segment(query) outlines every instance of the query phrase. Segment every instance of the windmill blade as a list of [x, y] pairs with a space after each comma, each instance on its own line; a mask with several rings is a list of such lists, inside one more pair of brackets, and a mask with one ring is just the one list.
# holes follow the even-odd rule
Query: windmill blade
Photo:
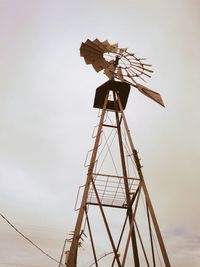
[[108, 69], [106, 69], [105, 68], [104, 73], [110, 80], [113, 79], [114, 73], [114, 72]]
[[123, 81], [123, 77], [122, 68], [120, 67], [118, 67], [117, 72], [117, 76], [119, 79], [119, 80]]
[[107, 61], [106, 61], [101, 57], [96, 56], [95, 58], [92, 54], [85, 54], [84, 59], [87, 65], [88, 64], [92, 64], [92, 65], [97, 72], [98, 72], [107, 67], [108, 65]]
[[85, 43], [85, 46], [86, 44], [88, 48], [92, 48], [90, 49], [96, 52], [94, 53], [98, 53], [98, 51], [101, 55], [103, 53], [102, 49], [97, 46], [94, 42], [88, 39], [87, 40]]
[[138, 65], [143, 66], [152, 67], [152, 64], [148, 64], [138, 61], [137, 63], [134, 58], [129, 58], [131, 62], [133, 62], [134, 65]]
[[111, 46], [109, 42], [107, 41], [109, 40], [106, 40], [101, 43], [105, 46], [105, 48], [108, 50], [106, 51], [111, 51]]
[[86, 43], [82, 43], [80, 49], [80, 56], [83, 56], [84, 57], [87, 53], [95, 55], [103, 55], [103, 53], [98, 47], [94, 47], [94, 43], [93, 45], [92, 42], [89, 40], [87, 40]]
[[92, 63], [92, 64], [94, 68], [96, 71], [97, 72], [98, 72], [104, 69], [106, 66], [105, 62], [104, 62], [101, 60], [97, 60]]
[[133, 69], [134, 68], [127, 70], [126, 69], [127, 77], [132, 80], [135, 85], [136, 83], [136, 82], [134, 78], [138, 78], [145, 82], [147, 82], [143, 79], [145, 78], [142, 78], [141, 73], [142, 75], [141, 71], [140, 74], [136, 73]]
[[106, 40], [101, 43], [106, 47], [107, 51], [112, 52], [117, 52], [118, 48], [118, 43], [114, 44], [111, 44], [107, 41], [109, 40]]
[[114, 74], [115, 70], [114, 61], [110, 61], [108, 67], [107, 66], [104, 70], [104, 74], [110, 79], [113, 79]]
[[133, 62], [132, 66], [134, 66], [136, 68], [143, 69], [141, 70], [153, 73], [154, 71], [150, 69], [145, 68], [143, 63], [141, 67], [141, 65], [134, 64]]
[[80, 54], [84, 59], [87, 65], [88, 64], [92, 64], [92, 65], [97, 72], [98, 72], [108, 67], [108, 62], [104, 59], [103, 54], [105, 50], [106, 52], [106, 48], [103, 47], [105, 46], [98, 44], [100, 43], [98, 39], [96, 39], [93, 41], [92, 41], [88, 39], [87, 40], [86, 42], [81, 44], [80, 50]]
[[[132, 82], [130, 82], [126, 80], [127, 82], [130, 83], [131, 85], [135, 86], [136, 83], [136, 81], [134, 80], [133, 76], [136, 76], [132, 74], [132, 72], [130, 70], [125, 69], [126, 75], [128, 78], [132, 80]], [[132, 82], [134, 82], [132, 83]], [[135, 73], [134, 73], [135, 74]]]
[[125, 53], [125, 51], [126, 53], [128, 48], [119, 48], [119, 54], [121, 55]]
[[113, 52], [117, 52], [118, 50], [118, 43], [114, 43], [116, 44], [111, 44], [112, 53]]
[[153, 91], [146, 87], [138, 83], [135, 83], [137, 84], [133, 86], [136, 87], [140, 92], [153, 100], [164, 107], [165, 107], [164, 103], [160, 94], [154, 91]]
[[97, 38], [92, 42], [99, 47], [103, 52], [103, 53], [106, 52], [107, 52], [107, 51], [106, 47], [101, 43], [103, 42], [100, 42]]

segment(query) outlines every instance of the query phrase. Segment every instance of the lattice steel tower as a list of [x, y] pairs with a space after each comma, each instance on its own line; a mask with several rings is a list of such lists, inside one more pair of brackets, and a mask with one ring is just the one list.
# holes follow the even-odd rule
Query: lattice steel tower
[[[96, 89], [96, 93], [94, 101], [94, 107], [100, 109], [99, 119], [99, 123], [95, 128], [93, 135], [94, 140], [94, 147], [89, 152], [89, 158], [87, 178], [84, 186], [80, 187], [82, 191], [82, 196], [80, 204], [78, 208], [78, 215], [69, 250], [66, 254], [66, 266], [71, 267], [94, 266], [98, 267], [102, 266], [107, 267], [116, 266], [120, 267], [129, 266], [142, 267], [149, 266], [162, 266], [171, 267], [163, 240], [143, 176], [141, 163], [134, 145], [132, 139], [125, 116], [124, 111], [128, 98], [131, 85], [136, 88], [142, 93], [163, 106], [164, 104], [160, 95], [135, 81], [139, 78], [143, 80], [144, 76], [150, 77], [151, 69], [149, 64], [144, 63], [144, 59], [138, 58], [132, 53], [127, 52], [127, 49], [118, 48], [118, 44], [111, 45], [108, 41], [100, 42], [97, 38], [93, 41], [88, 40], [81, 45], [80, 52], [87, 64], [92, 64], [94, 68], [97, 72], [104, 70], [104, 73], [108, 76], [109, 80]], [[88, 235], [88, 240], [86, 255], [78, 255], [84, 236]], [[93, 259], [92, 264], [86, 259], [91, 251]], [[107, 253], [100, 257], [103, 251]]]

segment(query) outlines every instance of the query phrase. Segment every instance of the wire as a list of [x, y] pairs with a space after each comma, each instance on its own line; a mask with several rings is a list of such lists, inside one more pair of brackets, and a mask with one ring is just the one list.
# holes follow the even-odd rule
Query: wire
[[[58, 263], [60, 262], [54, 258], [47, 253], [32, 241], [21, 232], [8, 220], [5, 216], [0, 213], [0, 215], [13, 229], [25, 239], [30, 243], [42, 253], [52, 260]], [[64, 266], [63, 263], [62, 265]]]
[[17, 266], [23, 267], [21, 266], [30, 267], [44, 267], [40, 265], [41, 266], [37, 265], [32, 265], [26, 264], [16, 263], [18, 264], [14, 263], [0, 263], [0, 265], [3, 265], [14, 266], [12, 265]]
[[[115, 253], [113, 252], [108, 252], [110, 253], [106, 253], [102, 256], [97, 259], [97, 261], [99, 261], [105, 257], [109, 255]], [[92, 264], [87, 267], [89, 267], [93, 266], [95, 263], [96, 262], [92, 263]]]

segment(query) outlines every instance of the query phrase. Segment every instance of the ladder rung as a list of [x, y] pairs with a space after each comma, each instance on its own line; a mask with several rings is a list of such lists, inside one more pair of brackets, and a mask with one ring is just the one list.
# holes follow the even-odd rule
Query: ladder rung
[[102, 125], [105, 127], [117, 128], [118, 127], [114, 125], [104, 124]]

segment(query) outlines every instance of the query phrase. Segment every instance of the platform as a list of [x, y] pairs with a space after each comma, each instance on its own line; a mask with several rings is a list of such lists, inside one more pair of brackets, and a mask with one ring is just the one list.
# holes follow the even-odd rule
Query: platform
[[[129, 187], [130, 197], [131, 198], [132, 198], [134, 194], [135, 194], [139, 184], [139, 179], [130, 177], [125, 178], [121, 176], [108, 175], [104, 174], [94, 174], [94, 181], [100, 200], [102, 206], [114, 207], [119, 208], [123, 208], [127, 209], [128, 208], [126, 198], [124, 182], [124, 179], [127, 179]], [[91, 183], [88, 195], [87, 204], [94, 205], [98, 205], [98, 201], [92, 185]]]

